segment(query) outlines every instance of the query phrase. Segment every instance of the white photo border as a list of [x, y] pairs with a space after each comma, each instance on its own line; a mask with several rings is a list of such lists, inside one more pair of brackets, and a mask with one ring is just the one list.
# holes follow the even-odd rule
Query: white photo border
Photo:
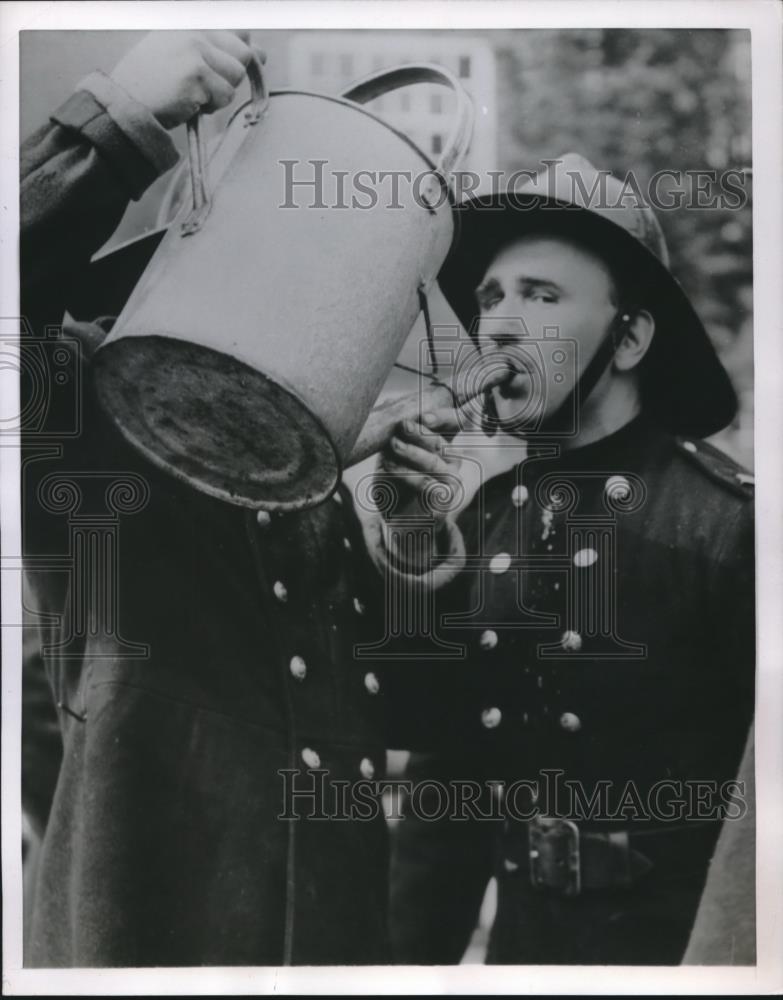
[[[138, 0], [134, 2], [0, 3], [0, 99], [2, 195], [0, 323], [10, 325], [18, 314], [18, 213], [19, 31], [31, 30], [207, 28], [292, 29], [491, 29], [619, 27], [626, 28], [734, 28], [751, 30], [754, 194], [753, 223], [758, 652], [756, 740], [757, 806], [757, 967], [514, 967], [510, 966], [253, 968], [35, 970], [22, 968], [21, 771], [21, 628], [3, 627], [2, 720], [2, 776], [3, 992], [9, 995], [221, 994], [226, 993], [415, 994], [762, 994], [783, 991], [783, 851], [783, 646], [780, 623], [783, 604], [783, 470], [781, 385], [783, 381], [783, 79], [783, 7], [775, 0], [730, 0], [699, 2], [676, 0], [513, 0], [432, 0], [413, 3], [402, 0], [356, 0], [208, 2]], [[5, 438], [0, 449], [0, 509], [3, 552], [20, 553], [18, 444]], [[3, 573], [2, 622], [21, 622], [21, 582], [18, 573]], [[16, 371], [0, 371], [0, 397], [4, 414], [18, 412]]]

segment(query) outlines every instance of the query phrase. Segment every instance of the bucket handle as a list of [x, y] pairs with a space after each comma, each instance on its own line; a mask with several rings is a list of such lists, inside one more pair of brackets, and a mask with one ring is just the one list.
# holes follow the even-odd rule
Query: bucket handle
[[[457, 104], [454, 125], [435, 168], [438, 189], [441, 181], [448, 187], [453, 171], [465, 155], [471, 139], [474, 115], [472, 102], [466, 90], [450, 72], [438, 66], [430, 64], [414, 64], [374, 73], [356, 82], [342, 95], [344, 99], [363, 104], [391, 91], [411, 85], [425, 83], [436, 83], [447, 87], [455, 93]], [[422, 193], [422, 197], [431, 207], [440, 200], [440, 191], [429, 191], [429, 198], [426, 189]]]
[[[192, 209], [181, 225], [180, 232], [182, 236], [190, 235], [200, 230], [211, 208], [211, 196], [209, 191], [206, 170], [207, 161], [201, 125], [202, 114], [198, 113], [187, 121], [187, 137], [192, 193]], [[262, 56], [254, 50], [247, 68], [247, 75], [250, 83], [251, 97], [250, 102], [244, 114], [246, 128], [259, 122], [269, 103], [269, 97], [263, 72]]]

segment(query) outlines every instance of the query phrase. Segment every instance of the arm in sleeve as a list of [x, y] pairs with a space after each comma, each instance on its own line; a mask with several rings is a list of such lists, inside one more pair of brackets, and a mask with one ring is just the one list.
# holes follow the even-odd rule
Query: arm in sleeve
[[[64, 472], [92, 460], [90, 456], [91, 396], [86, 390], [88, 353], [102, 339], [104, 331], [81, 324], [81, 329], [61, 338], [56, 363], [45, 333], [63, 323], [69, 287], [114, 230], [131, 199], [139, 197], [152, 180], [179, 159], [170, 137], [150, 112], [102, 74], [93, 74], [22, 146], [20, 153], [20, 269], [23, 324], [21, 350], [29, 353], [31, 377], [20, 379], [21, 412], [33, 414], [22, 430], [23, 462], [22, 497], [26, 554], [47, 554], [60, 550], [52, 535], [62, 519], [45, 512], [37, 498], [37, 487], [49, 470]], [[62, 457], [44, 461], [40, 441], [61, 440]]]
[[468, 552], [475, 553], [480, 530], [480, 512], [483, 508], [485, 484], [476, 491], [468, 505], [455, 517], [450, 515], [441, 521], [434, 536], [427, 530], [428, 526], [419, 519], [386, 519], [380, 514], [363, 519], [363, 529], [367, 551], [378, 572], [398, 580], [406, 586], [420, 590], [440, 591], [446, 589], [459, 578], [466, 564]]
[[51, 631], [40, 627], [39, 617], [44, 611], [42, 597], [26, 572], [23, 576], [24, 608], [22, 677], [22, 803], [24, 811], [37, 836], [42, 837], [45, 829], [58, 778], [63, 752], [62, 737], [52, 689], [45, 671], [43, 650], [46, 640], [52, 638]]
[[715, 850], [689, 942], [683, 961], [684, 965], [754, 965], [756, 960], [755, 880], [755, 858], [754, 731], [751, 727], [737, 780], [743, 786], [747, 810], [740, 818], [724, 822]]
[[711, 589], [715, 639], [714, 660], [718, 667], [715, 683], [725, 689], [724, 697], [731, 709], [723, 729], [720, 770], [729, 779], [735, 776], [747, 808], [739, 818], [725, 818], [715, 849], [683, 964], [751, 965], [755, 962], [756, 942], [755, 902], [755, 817], [754, 716], [756, 667], [754, 522], [752, 501], [749, 497], [723, 532], [724, 541], [716, 560]]
[[711, 600], [710, 631], [714, 642], [712, 660], [716, 668], [716, 697], [726, 717], [721, 744], [721, 772], [728, 780], [736, 774], [755, 709], [756, 655], [755, 572], [755, 535], [753, 503], [749, 498], [723, 530], [723, 544], [717, 556], [711, 582], [710, 595]]
[[178, 155], [170, 136], [158, 123], [150, 111], [129, 96], [107, 76], [97, 73], [86, 78], [74, 94], [22, 145], [20, 160], [20, 256], [22, 311], [36, 330], [41, 323], [58, 324], [64, 313], [65, 291], [72, 276], [87, 265], [92, 254], [105, 242], [117, 226], [130, 200], [139, 198], [153, 180], [177, 162]]
[[462, 533], [457, 523], [450, 519], [444, 521], [436, 540], [436, 550], [426, 562], [420, 559], [411, 559], [409, 549], [417, 547], [414, 531], [403, 522], [387, 522], [379, 515], [364, 519], [362, 524], [367, 552], [381, 576], [388, 575], [400, 581], [406, 586], [430, 590], [439, 589], [456, 578], [465, 564], [465, 546]]

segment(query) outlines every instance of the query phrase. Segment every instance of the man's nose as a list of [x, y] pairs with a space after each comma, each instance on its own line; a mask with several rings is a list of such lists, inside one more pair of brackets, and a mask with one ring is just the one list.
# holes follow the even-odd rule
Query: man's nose
[[479, 326], [479, 335], [483, 343], [491, 347], [506, 347], [521, 343], [529, 338], [529, 331], [523, 317], [519, 315], [500, 316], [484, 317]]

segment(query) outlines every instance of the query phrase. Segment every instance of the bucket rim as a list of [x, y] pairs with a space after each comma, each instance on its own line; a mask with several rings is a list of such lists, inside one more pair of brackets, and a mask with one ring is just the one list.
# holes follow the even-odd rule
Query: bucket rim
[[[338, 489], [342, 479], [345, 463], [332, 435], [322, 419], [305, 401], [299, 392], [283, 377], [254, 368], [246, 361], [204, 344], [187, 342], [178, 337], [160, 333], [112, 339], [111, 335], [97, 350], [92, 362], [92, 381], [99, 403], [120, 435], [152, 465], [198, 492], [231, 505], [255, 511], [264, 510], [274, 513], [296, 512], [314, 508], [329, 500]], [[113, 354], [113, 347], [127, 347], [127, 341], [145, 339], [167, 341], [173, 344], [186, 344], [205, 353], [225, 356], [240, 367], [245, 368], [255, 377], [259, 376], [293, 399], [321, 434], [322, 440], [331, 450], [331, 462], [334, 473], [331, 483], [312, 500], [253, 500], [236, 492], [215, 486], [206, 478], [195, 478], [173, 462], [160, 455], [120, 420], [113, 410], [105, 388], [104, 369], [109, 354]]]

